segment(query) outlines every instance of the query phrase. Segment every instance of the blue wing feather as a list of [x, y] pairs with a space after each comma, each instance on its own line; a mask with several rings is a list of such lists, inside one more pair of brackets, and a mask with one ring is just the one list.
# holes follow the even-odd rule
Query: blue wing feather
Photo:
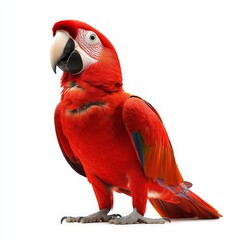
[[131, 135], [135, 145], [137, 151], [139, 156], [142, 167], [144, 164], [144, 160], [142, 150], [141, 141], [141, 137], [139, 132], [135, 132], [131, 131]]

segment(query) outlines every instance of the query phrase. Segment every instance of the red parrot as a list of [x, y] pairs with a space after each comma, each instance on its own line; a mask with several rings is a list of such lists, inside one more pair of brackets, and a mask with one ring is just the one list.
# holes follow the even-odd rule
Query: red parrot
[[[72, 222], [107, 222], [115, 224], [150, 223], [163, 223], [169, 219], [186, 218], [214, 219], [222, 216], [211, 206], [195, 194], [189, 190], [192, 184], [184, 181], [176, 163], [172, 146], [163, 123], [159, 115], [152, 105], [137, 96], [126, 93], [123, 89], [121, 69], [118, 56], [112, 44], [102, 33], [85, 23], [74, 20], [64, 20], [56, 23], [53, 27], [54, 40], [50, 50], [50, 58], [52, 67], [55, 73], [57, 65], [63, 72], [61, 80], [62, 92], [61, 99], [55, 110], [55, 126], [58, 142], [65, 158], [72, 168], [81, 175], [86, 177], [92, 186], [99, 205], [99, 212], [83, 217], [64, 217], [61, 221]], [[133, 212], [126, 216], [117, 214], [107, 215], [113, 206], [113, 191], [126, 194], [132, 197]], [[144, 217], [148, 199], [162, 218], [152, 219]]]

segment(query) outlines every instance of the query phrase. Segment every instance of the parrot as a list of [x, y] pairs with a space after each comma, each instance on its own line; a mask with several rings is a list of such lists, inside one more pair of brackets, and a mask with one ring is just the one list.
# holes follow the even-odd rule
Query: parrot
[[[192, 183], [184, 180], [177, 165], [170, 140], [160, 115], [151, 104], [140, 97], [124, 91], [121, 67], [117, 53], [111, 42], [99, 31], [86, 23], [76, 20], [62, 20], [55, 23], [52, 28], [53, 40], [50, 50], [50, 60], [52, 69], [56, 73], [57, 66], [63, 73], [61, 79], [61, 97], [54, 114], [54, 122], [57, 139], [64, 157], [68, 163], [76, 172], [85, 177], [92, 187], [100, 210], [87, 216], [65, 216], [60, 220], [70, 223], [75, 222], [86, 223], [107, 222], [111, 224], [133, 224], [137, 223], [158, 224], [169, 222], [173, 219], [216, 219], [222, 216], [217, 210], [190, 190]], [[124, 217], [119, 214], [109, 214], [113, 207], [113, 192], [125, 194], [132, 198], [132, 212]], [[144, 216], [146, 209], [148, 200], [161, 218], [149, 218]]]

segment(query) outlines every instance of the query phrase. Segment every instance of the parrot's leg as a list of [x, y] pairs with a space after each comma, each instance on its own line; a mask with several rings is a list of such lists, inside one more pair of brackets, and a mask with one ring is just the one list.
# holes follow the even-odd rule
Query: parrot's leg
[[97, 199], [100, 211], [99, 211], [88, 216], [82, 217], [63, 217], [61, 221], [62, 223], [65, 219], [66, 222], [79, 222], [84, 223], [105, 222], [109, 222], [107, 221], [114, 219], [119, 218], [122, 216], [118, 214], [108, 215], [108, 214], [113, 205], [113, 195], [111, 187], [105, 183], [100, 179], [97, 177], [93, 175], [88, 174], [88, 179], [92, 186]]
[[109, 214], [110, 209], [104, 209], [97, 212], [85, 217], [63, 217], [61, 220], [61, 224], [64, 220], [65, 221], [68, 223], [78, 222], [85, 223], [103, 222], [107, 222], [114, 219], [119, 218], [122, 216], [118, 214], [107, 215]]
[[147, 218], [143, 216], [139, 213], [138, 213], [136, 209], [134, 208], [132, 213], [124, 217], [123, 217], [112, 219], [109, 220], [109, 223], [114, 224], [123, 224], [121, 225], [128, 224], [142, 223], [149, 224], [163, 224], [167, 221], [169, 222], [171, 221], [167, 218], [161, 218], [155, 219]]
[[[132, 171], [130, 171], [128, 177], [131, 191], [133, 207], [133, 212], [130, 214], [126, 216], [114, 219], [109, 220], [109, 223], [116, 224], [132, 224], [136, 223], [155, 224], [162, 224], [166, 222], [166, 221], [170, 221], [169, 219], [161, 218], [157, 219], [153, 219], [147, 218], [143, 216], [146, 209], [147, 197], [148, 194], [147, 181], [144, 175], [138, 173], [140, 172]], [[143, 184], [139, 187], [139, 181]]]

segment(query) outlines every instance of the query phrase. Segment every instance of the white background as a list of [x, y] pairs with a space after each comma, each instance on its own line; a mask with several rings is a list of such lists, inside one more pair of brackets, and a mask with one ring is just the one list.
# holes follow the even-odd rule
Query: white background
[[[1, 131], [1, 146], [4, 151], [1, 155], [1, 228], [1, 238], [5, 240], [20, 239], [114, 239], [145, 238], [164, 239], [215, 239], [219, 237], [235, 239], [239, 236], [239, 199], [240, 98], [239, 89], [240, 73], [240, 10], [239, 1], [168, 1], [138, 0], [132, 1], [64, 0], [52, 1], [8, 0], [1, 3], [1, 80]], [[192, 190], [219, 210], [225, 216], [219, 220], [209, 221], [174, 221], [170, 224], [160, 225], [145, 225], [115, 226], [107, 224], [60, 224], [61, 217], [65, 215], [87, 215], [97, 210], [97, 204], [91, 187], [84, 178], [79, 176], [68, 166], [61, 153], [55, 136], [53, 120], [54, 109], [60, 98], [60, 84], [61, 70], [55, 76], [50, 67], [49, 50], [52, 39], [51, 27], [55, 22], [64, 19], [76, 19], [86, 22], [99, 30], [108, 37], [118, 51], [122, 67], [125, 90], [146, 99], [159, 111], [165, 124], [174, 148], [177, 161], [184, 178], [194, 184]], [[114, 212], [128, 214], [131, 210], [131, 199], [116, 193], [115, 198]], [[149, 206], [145, 216], [158, 217], [154, 210]]]

